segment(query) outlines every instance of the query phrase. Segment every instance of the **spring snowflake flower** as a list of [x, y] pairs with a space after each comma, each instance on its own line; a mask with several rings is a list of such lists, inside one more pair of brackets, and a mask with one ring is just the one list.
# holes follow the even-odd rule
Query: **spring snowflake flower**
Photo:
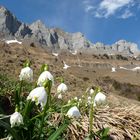
[[82, 101], [81, 97], [79, 100], [80, 104]]
[[62, 94], [59, 94], [58, 97], [58, 99], [62, 99]]
[[12, 114], [10, 118], [10, 121], [11, 127], [18, 126], [21, 124], [23, 124], [23, 119], [22, 115], [18, 112], [16, 112]]
[[38, 79], [37, 84], [39, 86], [43, 86], [43, 83], [47, 80], [51, 80], [53, 85], [54, 83], [54, 79], [52, 75], [49, 71], [45, 71], [41, 73]]
[[91, 104], [91, 97], [89, 96], [87, 100], [88, 104]]
[[77, 101], [78, 101], [78, 97], [74, 97], [74, 100]]
[[61, 83], [57, 88], [57, 93], [65, 93], [68, 89], [66, 85], [67, 84]]
[[92, 96], [94, 92], [95, 91], [91, 88], [89, 92], [90, 96]]
[[101, 92], [97, 93], [97, 95], [95, 97], [94, 102], [94, 106], [99, 105], [105, 104], [106, 102], [106, 96]]
[[46, 105], [47, 101], [47, 93], [44, 87], [38, 87], [34, 89], [30, 92], [30, 93], [27, 98], [27, 100], [31, 100], [35, 102], [37, 106], [39, 104], [40, 104], [42, 108]]
[[71, 107], [68, 111], [66, 115], [71, 118], [72, 117], [74, 117], [79, 118], [81, 115], [78, 108], [75, 106], [73, 107]]
[[21, 82], [23, 80], [32, 82], [33, 80], [33, 71], [30, 67], [26, 67], [22, 69], [19, 76]]

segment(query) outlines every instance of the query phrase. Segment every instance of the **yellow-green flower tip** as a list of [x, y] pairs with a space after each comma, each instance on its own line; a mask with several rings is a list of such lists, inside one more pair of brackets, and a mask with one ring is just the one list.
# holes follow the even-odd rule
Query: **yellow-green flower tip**
[[48, 64], [45, 64], [44, 69], [44, 71], [48, 71], [49, 69], [49, 68]]
[[64, 78], [62, 76], [61, 81], [61, 83], [64, 83]]

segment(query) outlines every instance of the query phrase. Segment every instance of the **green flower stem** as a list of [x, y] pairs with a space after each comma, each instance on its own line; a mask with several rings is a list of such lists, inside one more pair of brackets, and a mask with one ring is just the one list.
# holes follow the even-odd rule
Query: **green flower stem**
[[27, 120], [28, 117], [29, 119], [29, 115], [31, 111], [34, 104], [35, 103], [31, 102], [31, 100], [28, 100], [25, 106], [25, 109], [23, 113], [23, 119], [26, 120]]
[[98, 87], [93, 94], [91, 98], [90, 110], [89, 115], [89, 134], [90, 140], [92, 137], [93, 132], [93, 128], [94, 114], [94, 101], [95, 97], [98, 92]]
[[32, 121], [39, 117], [41, 117], [43, 114], [43, 112], [33, 117], [31, 120]]
[[19, 85], [16, 90], [15, 97], [15, 101], [16, 107], [19, 111], [20, 105], [20, 103], [22, 90], [23, 81], [21, 80]]
[[86, 112], [87, 103], [88, 101], [87, 97], [88, 99], [88, 93], [86, 91], [84, 94], [84, 108]]
[[42, 133], [43, 126], [44, 122], [44, 119], [46, 115], [46, 111], [49, 109], [51, 101], [51, 91], [52, 81], [49, 80], [47, 85], [46, 89], [48, 96], [47, 102], [44, 108], [43, 114], [42, 117], [40, 129], [39, 136], [39, 140]]

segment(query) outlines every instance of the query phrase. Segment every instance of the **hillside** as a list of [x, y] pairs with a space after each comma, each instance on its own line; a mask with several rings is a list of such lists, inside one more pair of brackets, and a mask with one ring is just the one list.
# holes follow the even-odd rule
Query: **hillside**
[[[102, 90], [106, 93], [108, 101], [110, 108], [103, 110], [107, 113], [108, 111], [113, 113], [111, 109], [119, 113], [118, 114], [124, 111], [133, 113], [137, 116], [130, 115], [130, 117], [138, 117], [139, 111], [139, 106], [140, 104], [138, 100], [140, 99], [140, 79], [138, 78], [140, 74], [138, 70], [136, 71], [120, 69], [120, 66], [130, 69], [140, 65], [140, 62], [136, 60], [131, 58], [119, 57], [115, 56], [111, 57], [104, 55], [94, 55], [83, 53], [78, 53], [74, 55], [68, 51], [61, 51], [57, 57], [50, 52], [43, 48], [34, 46], [34, 47], [29, 46], [25, 46], [14, 43], [8, 45], [4, 42], [0, 42], [0, 47], [1, 51], [0, 56], [0, 73], [8, 76], [12, 78], [18, 77], [21, 68], [23, 63], [26, 59], [30, 59], [32, 63], [31, 67], [35, 70], [34, 73], [34, 80], [37, 80], [37, 75], [42, 64], [45, 63], [49, 64], [52, 74], [56, 77], [64, 76], [65, 82], [68, 86], [69, 89], [67, 94], [64, 98], [67, 100], [72, 98], [76, 96], [76, 97], [81, 98], [84, 92], [88, 87], [95, 86], [101, 86]], [[119, 136], [117, 138], [124, 139], [122, 135], [123, 131], [119, 134], [116, 127], [112, 126], [115, 130], [114, 134]], [[63, 69], [63, 60], [70, 66], [68, 69]], [[52, 91], [54, 93], [56, 92], [55, 89], [59, 83], [59, 81], [55, 80], [55, 85]], [[111, 72], [111, 67], [116, 67], [116, 72]], [[127, 129], [130, 134], [132, 130], [129, 131], [129, 126]], [[124, 112], [123, 116], [126, 117], [125, 114]], [[114, 117], [111, 119], [118, 119]], [[103, 115], [102, 113], [98, 115]], [[120, 120], [115, 120], [118, 121]], [[115, 122], [118, 123], [120, 122]]]

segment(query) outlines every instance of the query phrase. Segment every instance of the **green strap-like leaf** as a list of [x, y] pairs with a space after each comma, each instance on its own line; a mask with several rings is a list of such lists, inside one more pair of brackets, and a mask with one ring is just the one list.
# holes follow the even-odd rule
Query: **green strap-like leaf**
[[22, 140], [20, 138], [16, 133], [10, 126], [9, 124], [1, 120], [0, 121], [0, 126], [4, 128], [8, 131], [9, 131], [9, 132], [15, 140]]
[[66, 129], [68, 126], [68, 124], [64, 123], [66, 124], [61, 125], [48, 139], [49, 140], [57, 140], [58, 136], [62, 134], [61, 133], [65, 130], [66, 130]]

